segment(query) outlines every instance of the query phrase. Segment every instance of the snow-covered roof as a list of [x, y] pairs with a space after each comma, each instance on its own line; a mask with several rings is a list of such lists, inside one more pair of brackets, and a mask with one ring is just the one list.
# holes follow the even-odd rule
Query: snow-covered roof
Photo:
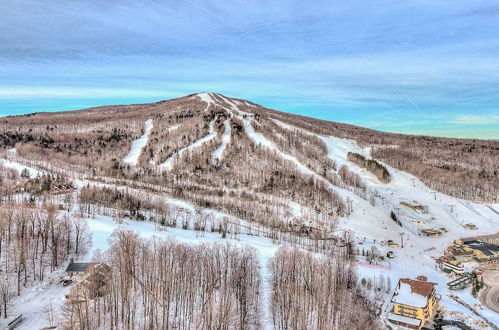
[[427, 304], [428, 298], [433, 290], [434, 288], [434, 283], [424, 281], [414, 280], [405, 278], [399, 280], [399, 285], [392, 298], [392, 302], [417, 307], [425, 307]]
[[421, 320], [400, 315], [392, 313], [389, 313], [388, 315], [388, 319], [392, 321], [401, 322], [405, 323], [406, 324], [417, 326], [419, 326], [421, 322]]

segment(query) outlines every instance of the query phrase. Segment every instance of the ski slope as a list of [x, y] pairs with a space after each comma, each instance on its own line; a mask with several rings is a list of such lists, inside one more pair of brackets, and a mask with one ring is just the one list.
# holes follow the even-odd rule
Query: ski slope
[[210, 105], [215, 103], [210, 93], [200, 93], [195, 96], [198, 96], [201, 100], [202, 101], [207, 103], [206, 107], [203, 112], [207, 112], [210, 106]]
[[[391, 175], [391, 181], [386, 184], [381, 183], [375, 176], [346, 159], [348, 152], [355, 152], [369, 157], [371, 149], [358, 146], [356, 141], [330, 136], [321, 136], [276, 120], [273, 121], [288, 129], [296, 129], [318, 137], [326, 144], [328, 156], [339, 166], [345, 165], [353, 172], [359, 175], [369, 191], [376, 195], [374, 205], [349, 191], [329, 184], [328, 186], [344, 198], [352, 201], [353, 213], [348, 217], [340, 218], [338, 222], [339, 227], [350, 232], [355, 239], [358, 247], [369, 249], [375, 246], [384, 256], [389, 251], [395, 252], [395, 258], [390, 260], [382, 268], [358, 263], [359, 277], [372, 278], [382, 275], [390, 278], [392, 290], [399, 278], [407, 277], [414, 278], [419, 275], [427, 275], [429, 281], [437, 283], [437, 293], [442, 296], [441, 305], [449, 311], [455, 311], [463, 314], [462, 320], [471, 325], [473, 321], [479, 319], [466, 308], [456, 303], [449, 295], [454, 292], [448, 290], [446, 284], [450, 279], [436, 268], [434, 259], [442, 255], [445, 249], [457, 238], [494, 233], [499, 230], [499, 205], [481, 205], [442, 194], [430, 189], [416, 177], [406, 172], [400, 171], [385, 164]], [[109, 245], [108, 239], [115, 228], [122, 227], [136, 230], [143, 238], [160, 237], [174, 237], [180, 241], [190, 244], [205, 242], [229, 241], [241, 245], [247, 244], [256, 248], [262, 265], [262, 276], [267, 277], [265, 266], [278, 247], [265, 238], [241, 235], [236, 239], [221, 239], [219, 234], [206, 233], [201, 237], [193, 231], [171, 228], [159, 232], [153, 223], [126, 220], [124, 224], [118, 226], [110, 217], [99, 217], [88, 221], [94, 240], [94, 246], [87, 257], [88, 261], [97, 249], [106, 250]], [[306, 167], [296, 158], [280, 151], [274, 143], [263, 135], [255, 131], [253, 123], [257, 122], [254, 115], [240, 110], [237, 101], [225, 100], [230, 108], [226, 108], [230, 115], [224, 122], [224, 131], [221, 144], [213, 154], [213, 158], [221, 159], [231, 139], [230, 119], [233, 114], [242, 120], [244, 131], [253, 142], [276, 151], [279, 156], [295, 164], [302, 173], [325, 180], [322, 176]], [[215, 137], [217, 133], [214, 129], [215, 120], [210, 122], [208, 135], [201, 138], [168, 159], [160, 166], [170, 170], [175, 157], [192, 148], [200, 147]], [[439, 238], [430, 238], [417, 235], [420, 229], [445, 227], [447, 231]], [[401, 201], [428, 206], [429, 214], [423, 214], [401, 205]], [[457, 293], [465, 302], [472, 306], [480, 302], [471, 295], [470, 289]], [[499, 315], [486, 308], [481, 308], [479, 312], [492, 322], [499, 325]], [[205, 112], [212, 103], [223, 107], [213, 99], [209, 93], [197, 94], [207, 105]], [[402, 236], [404, 240], [404, 247], [390, 248], [379, 243], [390, 239], [400, 243]], [[302, 206], [290, 202], [291, 216], [299, 216], [302, 212]], [[390, 218], [390, 211], [395, 211], [401, 222], [401, 227]], [[22, 301], [32, 300], [43, 304], [44, 300], [34, 294]], [[463, 227], [467, 223], [474, 223], [479, 229], [469, 231]], [[384, 306], [385, 311], [389, 309], [391, 295], [387, 295]], [[8, 165], [22, 170], [24, 166], [8, 161]], [[264, 280], [265, 289], [264, 294], [268, 296], [270, 289]], [[193, 206], [185, 201], [185, 207], [194, 210]], [[40, 313], [32, 317], [43, 317]], [[34, 169], [30, 169], [30, 173], [36, 173]], [[136, 159], [140, 158], [140, 151]], [[265, 304], [269, 300], [264, 298]]]
[[144, 134], [139, 138], [133, 141], [131, 145], [131, 148], [127, 156], [123, 159], [123, 163], [124, 162], [137, 167], [139, 158], [144, 148], [147, 144], [149, 137], [153, 127], [153, 119], [149, 119], [145, 122], [144, 129]]
[[231, 133], [232, 135], [230, 117], [228, 117], [224, 122], [224, 132], [222, 135], [222, 141], [220, 146], [214, 151], [213, 156], [213, 157], [217, 159], [221, 159], [224, 151], [227, 147], [231, 140]]

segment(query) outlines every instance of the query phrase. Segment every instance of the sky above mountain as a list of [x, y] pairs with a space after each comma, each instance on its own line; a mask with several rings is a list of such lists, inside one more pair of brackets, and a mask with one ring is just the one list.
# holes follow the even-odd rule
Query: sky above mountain
[[140, 1], [94, 0], [67, 1], [53, 0], [2, 0], [0, 4], [0, 115], [79, 108], [105, 104], [149, 102], [204, 91], [217, 92], [233, 97], [244, 98], [279, 110], [394, 132], [479, 138], [499, 138], [499, 3], [492, 1], [454, 0], [430, 1], [250, 1], [144, 0]]

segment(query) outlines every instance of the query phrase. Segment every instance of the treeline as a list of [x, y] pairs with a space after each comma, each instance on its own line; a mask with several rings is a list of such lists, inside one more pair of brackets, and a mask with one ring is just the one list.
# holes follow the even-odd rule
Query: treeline
[[45, 173], [32, 178], [29, 177], [29, 173], [27, 169], [24, 169], [21, 173], [21, 177], [28, 179], [24, 186], [24, 192], [35, 195], [52, 192], [53, 193], [64, 193], [73, 190], [74, 188], [73, 182], [69, 180], [63, 176], [58, 174], [54, 175], [49, 173]]
[[365, 188], [365, 186], [361, 178], [358, 174], [351, 171], [349, 169], [346, 165], [343, 165], [339, 168], [338, 173], [342, 180], [348, 185], [357, 188]]
[[340, 251], [350, 248], [351, 238], [346, 235], [342, 237], [335, 235], [335, 223], [330, 221], [329, 215], [318, 215], [316, 211], [304, 209], [300, 217], [287, 214], [284, 204], [274, 201], [273, 210], [261, 207], [259, 200], [254, 200], [250, 203], [235, 197], [230, 197], [230, 201], [238, 204], [231, 204], [230, 212], [224, 209], [228, 202], [221, 203], [221, 211], [232, 215], [241, 213], [240, 219], [255, 218], [255, 220], [246, 222], [227, 216], [216, 216], [211, 212], [207, 212], [198, 207], [193, 210], [174, 204], [166, 203], [163, 195], [153, 193], [149, 191], [134, 189], [122, 189], [88, 185], [80, 189], [77, 199], [81, 215], [95, 216], [97, 214], [111, 216], [118, 222], [122, 222], [124, 218], [129, 217], [134, 219], [151, 221], [157, 225], [196, 231], [196, 235], [204, 236], [206, 232], [219, 233], [223, 237], [237, 238], [242, 235], [267, 237], [278, 242], [286, 242], [314, 252], [327, 252]]
[[52, 272], [62, 266], [65, 261], [72, 257], [77, 257], [85, 254], [91, 241], [91, 237], [85, 220], [77, 218], [62, 217], [58, 215], [56, 206], [49, 204], [42, 207], [20, 204], [2, 204], [0, 211], [0, 273], [2, 277], [0, 284], [0, 313], [7, 317], [8, 304], [13, 295], [20, 295], [22, 287], [26, 287], [36, 281], [42, 282], [48, 273]]
[[16, 144], [16, 143], [21, 142], [26, 143], [32, 141], [33, 141], [37, 138], [31, 134], [15, 132], [11, 131], [5, 131], [7, 132], [0, 133], [0, 148], [14, 148]]
[[185, 329], [261, 329], [262, 293], [258, 259], [254, 249], [221, 244], [188, 245], [169, 240], [144, 240], [132, 231], [119, 230], [113, 233], [113, 243], [101, 260], [111, 267], [112, 273], [107, 283], [107, 292], [101, 297], [95, 300], [85, 299], [75, 303], [69, 300], [64, 309], [66, 329], [166, 329], [170, 328]]
[[[10, 203], [17, 199], [24, 199], [32, 204], [35, 203], [36, 196], [43, 195], [49, 195], [66, 193], [71, 192], [74, 188], [73, 182], [63, 175], [46, 173], [40, 174], [33, 178], [30, 177], [29, 170], [25, 168], [20, 172], [16, 169], [5, 167], [0, 162], [0, 204], [2, 201]], [[25, 194], [23, 195], [16, 195], [17, 194]]]
[[348, 152], [347, 157], [348, 160], [367, 170], [377, 177], [381, 182], [386, 183], [390, 182], [390, 174], [386, 167], [381, 164], [373, 159], [366, 159], [363, 155], [356, 153]]
[[[88, 214], [95, 213], [92, 208], [94, 204], [100, 206], [117, 209], [126, 212], [121, 215], [121, 217], [128, 216], [138, 220], [144, 220], [145, 216], [143, 212], [154, 211], [159, 214], [163, 212], [164, 204], [159, 204], [149, 200], [138, 198], [127, 191], [114, 188], [94, 186], [87, 185], [80, 189], [77, 197], [80, 208]], [[164, 212], [169, 211], [165, 209]]]

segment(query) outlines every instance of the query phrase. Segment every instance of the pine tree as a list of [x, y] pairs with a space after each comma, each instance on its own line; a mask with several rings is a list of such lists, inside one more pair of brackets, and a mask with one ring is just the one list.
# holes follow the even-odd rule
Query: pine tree
[[26, 168], [24, 168], [21, 172], [20, 176], [23, 178], [29, 179], [30, 177], [29, 170]]

